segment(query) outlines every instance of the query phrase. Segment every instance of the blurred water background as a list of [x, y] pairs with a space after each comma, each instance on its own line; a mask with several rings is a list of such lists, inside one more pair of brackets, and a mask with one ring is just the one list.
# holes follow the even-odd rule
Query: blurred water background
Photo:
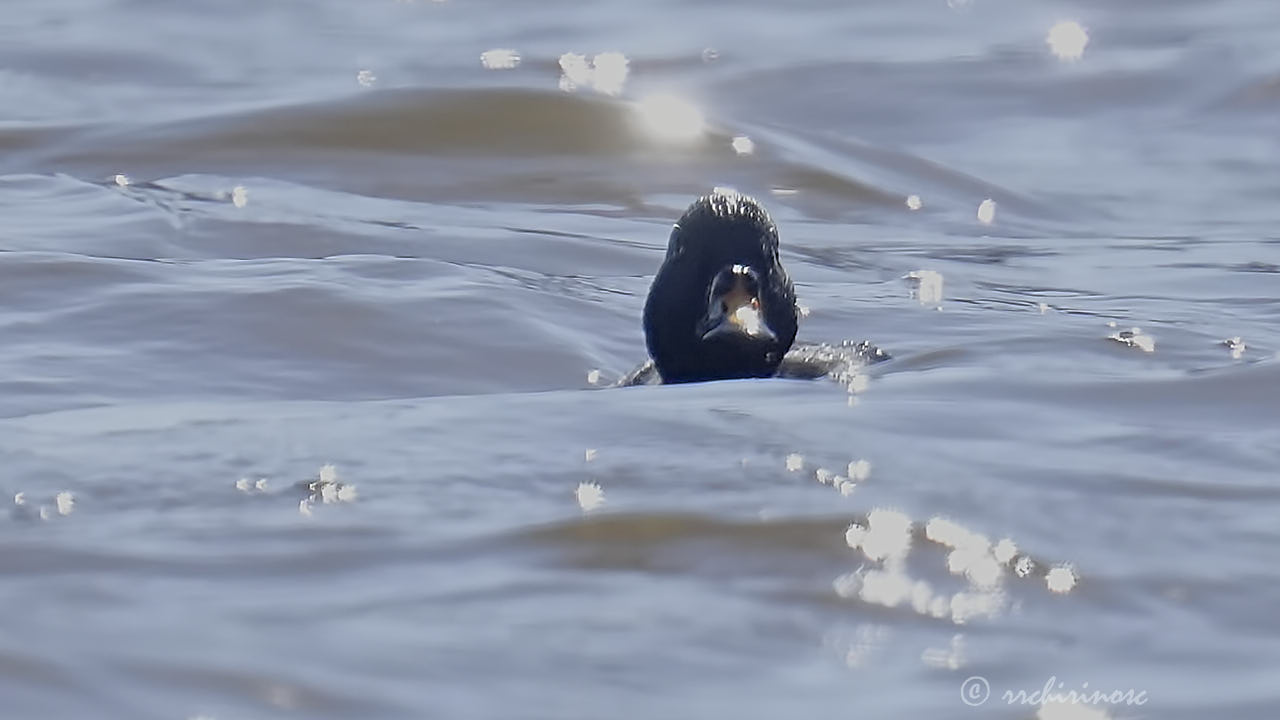
[[[0, 20], [0, 490], [10, 510], [0, 518], [0, 715], [6, 718], [776, 718], [780, 717], [1275, 718], [1280, 697], [1280, 362], [1280, 125], [1280, 4], [1266, 0], [994, 0], [657, 2], [8, 0]], [[804, 308], [803, 341], [873, 340], [895, 358], [854, 377], [598, 390], [645, 359], [640, 311], [672, 222], [692, 198], [718, 185], [757, 195], [773, 213]], [[1128, 701], [1025, 697], [1049, 684], [1055, 693], [1128, 692]]]

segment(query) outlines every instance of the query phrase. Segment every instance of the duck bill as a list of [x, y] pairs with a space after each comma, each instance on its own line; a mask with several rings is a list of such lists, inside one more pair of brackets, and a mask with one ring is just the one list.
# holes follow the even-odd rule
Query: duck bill
[[764, 319], [758, 298], [750, 297], [737, 303], [724, 299], [713, 300], [713, 305], [702, 325], [706, 330], [700, 335], [703, 340], [733, 336], [768, 341], [776, 340], [776, 335]]

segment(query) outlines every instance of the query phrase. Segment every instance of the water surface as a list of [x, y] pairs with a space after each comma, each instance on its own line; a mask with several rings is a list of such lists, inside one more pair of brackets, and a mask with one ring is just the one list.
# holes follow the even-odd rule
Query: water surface
[[[0, 25], [0, 487], [13, 504], [0, 522], [0, 693], [11, 718], [570, 717], [1273, 717], [1280, 697], [1280, 569], [1278, 221], [1280, 6], [1259, 0], [1094, 2], [724, 3], [279, 2], [160, 3], [135, 0], [11, 1]], [[812, 343], [870, 339], [895, 357], [844, 381], [734, 381], [693, 386], [598, 389], [645, 359], [639, 313], [672, 222], [695, 196], [722, 185], [760, 197], [779, 224], [786, 262], [807, 312], [799, 336]], [[1052, 679], [1065, 690], [1143, 691], [1146, 705], [1007, 703], [1002, 693], [1039, 690]], [[1077, 21], [1089, 39], [1078, 58], [1045, 40], [1060, 21]], [[515, 68], [486, 69], [482, 52], [517, 52]], [[706, 122], [690, 129], [678, 113], [691, 106]], [[991, 697], [963, 694], [981, 677]]]

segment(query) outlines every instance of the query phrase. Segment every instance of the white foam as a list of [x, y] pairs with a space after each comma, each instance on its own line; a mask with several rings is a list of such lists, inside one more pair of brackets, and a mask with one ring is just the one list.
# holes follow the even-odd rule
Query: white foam
[[1144, 333], [1140, 328], [1134, 327], [1128, 330], [1121, 330], [1109, 335], [1107, 338], [1126, 345], [1140, 349], [1145, 352], [1150, 353], [1154, 352], [1156, 345], [1153, 337]]
[[1240, 359], [1247, 348], [1247, 346], [1239, 335], [1222, 341], [1222, 344], [1228, 348], [1233, 359]]

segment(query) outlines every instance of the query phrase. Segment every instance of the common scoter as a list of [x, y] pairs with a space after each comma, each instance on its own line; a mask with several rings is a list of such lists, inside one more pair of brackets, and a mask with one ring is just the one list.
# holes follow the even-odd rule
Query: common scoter
[[650, 289], [644, 310], [643, 324], [651, 362], [630, 374], [619, 384], [628, 385], [652, 382], [679, 383], [778, 376], [818, 378], [855, 355], [861, 365], [888, 357], [868, 343], [792, 347], [797, 331], [799, 314], [793, 285], [780, 261], [777, 228], [758, 201], [733, 191], [719, 189], [695, 201], [678, 220], [671, 234], [666, 255]]

